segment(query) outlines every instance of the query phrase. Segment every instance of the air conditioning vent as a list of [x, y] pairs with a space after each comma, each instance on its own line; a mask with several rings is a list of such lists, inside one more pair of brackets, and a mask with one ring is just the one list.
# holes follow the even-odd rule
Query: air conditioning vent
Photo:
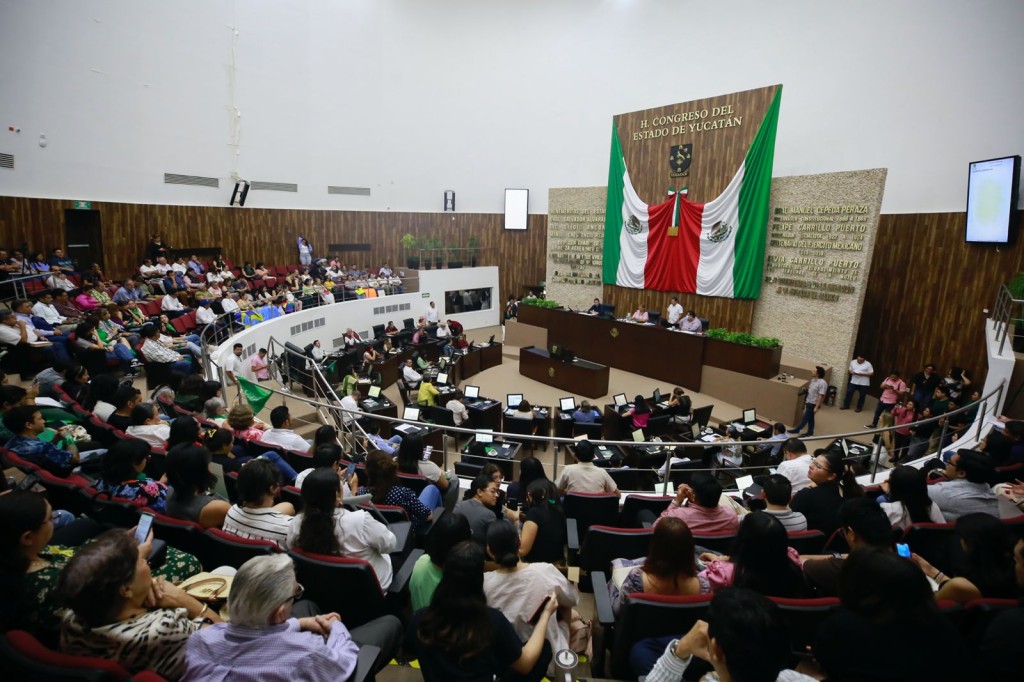
[[164, 184], [173, 184], [219, 188], [219, 178], [165, 173], [164, 176]]
[[329, 195], [345, 195], [366, 196], [370, 196], [371, 192], [370, 188], [337, 186], [328, 186], [327, 191]]
[[266, 182], [261, 181], [252, 181], [250, 189], [253, 190], [262, 190], [288, 192], [294, 193], [298, 191], [298, 186], [294, 183]]
[[0, 153], [0, 168], [14, 169], [14, 154]]

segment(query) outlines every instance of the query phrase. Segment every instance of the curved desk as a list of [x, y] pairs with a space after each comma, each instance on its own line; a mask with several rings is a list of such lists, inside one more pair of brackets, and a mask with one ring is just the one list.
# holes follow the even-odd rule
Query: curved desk
[[571, 362], [565, 362], [551, 358], [548, 351], [532, 346], [520, 349], [520, 374], [529, 378], [545, 384], [563, 389], [571, 393], [591, 398], [598, 398], [608, 394], [609, 378], [609, 367], [578, 358]]

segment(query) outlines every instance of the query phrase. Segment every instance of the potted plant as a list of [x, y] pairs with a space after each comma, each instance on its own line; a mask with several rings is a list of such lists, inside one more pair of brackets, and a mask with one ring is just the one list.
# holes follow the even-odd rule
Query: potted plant
[[406, 259], [407, 267], [415, 270], [420, 268], [420, 249], [422, 248], [420, 242], [415, 235], [408, 233], [401, 238], [401, 244], [406, 251]]
[[432, 258], [435, 270], [443, 267], [444, 255], [444, 246], [442, 241], [438, 238], [434, 237], [426, 240], [425, 248], [429, 249], [430, 252], [427, 255], [427, 261]]
[[479, 249], [479, 239], [474, 235], [469, 237], [467, 245], [469, 250], [468, 253], [469, 267], [476, 267]]
[[448, 266], [450, 268], [463, 268], [462, 255], [462, 250], [451, 245], [447, 246]]

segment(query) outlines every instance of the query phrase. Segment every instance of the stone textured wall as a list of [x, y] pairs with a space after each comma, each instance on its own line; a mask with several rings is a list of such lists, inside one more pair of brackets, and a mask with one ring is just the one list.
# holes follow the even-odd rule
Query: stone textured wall
[[[754, 313], [752, 334], [779, 338], [787, 352], [833, 366], [832, 383], [839, 387], [839, 400], [844, 394], [848, 376], [845, 370], [853, 356], [877, 230], [887, 171], [883, 169], [773, 178], [764, 285]], [[889, 368], [876, 365], [872, 384], [877, 385]], [[885, 334], [884, 321], [879, 321], [878, 334]]]
[[606, 196], [606, 187], [584, 188], [553, 188], [549, 190], [549, 202], [546, 267], [546, 290], [548, 298], [575, 309], [589, 308], [594, 298], [600, 298], [602, 294], [601, 274]]

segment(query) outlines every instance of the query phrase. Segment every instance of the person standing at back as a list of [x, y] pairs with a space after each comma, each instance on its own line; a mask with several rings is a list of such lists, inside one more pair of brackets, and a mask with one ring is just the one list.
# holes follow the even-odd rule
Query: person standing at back
[[870, 382], [870, 378], [873, 374], [873, 366], [864, 356], [859, 354], [849, 364], [848, 372], [850, 377], [845, 398], [841, 410], [849, 409], [855, 392], [859, 394], [855, 412], [860, 412], [863, 408]]

